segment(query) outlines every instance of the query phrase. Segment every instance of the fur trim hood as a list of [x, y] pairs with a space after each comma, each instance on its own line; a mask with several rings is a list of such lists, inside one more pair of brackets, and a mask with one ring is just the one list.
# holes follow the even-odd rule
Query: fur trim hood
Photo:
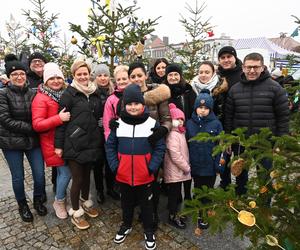
[[151, 90], [144, 92], [145, 105], [148, 106], [152, 105], [156, 105], [167, 100], [171, 97], [171, 93], [170, 89], [167, 85], [163, 84], [161, 84], [157, 87]]

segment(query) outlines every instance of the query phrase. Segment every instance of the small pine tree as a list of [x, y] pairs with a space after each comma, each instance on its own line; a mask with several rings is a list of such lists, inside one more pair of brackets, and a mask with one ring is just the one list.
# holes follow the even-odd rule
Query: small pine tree
[[56, 24], [55, 23], [58, 18], [58, 14], [52, 14], [49, 16], [47, 11], [45, 7], [45, 0], [29, 0], [33, 5], [33, 10], [23, 10], [23, 14], [25, 15], [26, 19], [30, 24], [30, 28], [27, 28], [27, 32], [31, 35], [33, 39], [33, 43], [31, 44], [33, 51], [40, 51], [49, 61], [53, 61], [56, 54], [57, 44], [56, 46], [54, 41], [58, 36], [59, 32], [56, 28]]
[[98, 52], [98, 61], [103, 60], [102, 56], [106, 56], [109, 57], [109, 65], [111, 72], [113, 71], [115, 58], [124, 58], [125, 52], [131, 46], [144, 38], [144, 36], [154, 31], [154, 27], [157, 23], [158, 18], [153, 20], [149, 19], [146, 21], [139, 21], [137, 17], [134, 15], [138, 8], [131, 6], [123, 8], [121, 4], [118, 4], [115, 9], [110, 9], [105, 3], [104, 5], [95, 1], [92, 1], [97, 9], [91, 9], [90, 13], [87, 17], [89, 18], [87, 31], [82, 29], [81, 25], [70, 23], [70, 30], [77, 33], [82, 37], [82, 44], [77, 44], [80, 51], [80, 53], [93, 58], [93, 54], [97, 54], [93, 50]]
[[9, 40], [7, 40], [2, 37], [1, 38], [6, 48], [7, 49], [12, 53], [13, 53], [18, 56], [20, 55], [21, 51], [25, 50], [28, 48], [27, 43], [27, 38], [26, 33], [24, 27], [20, 24], [21, 23], [16, 21], [14, 17], [11, 14], [9, 21], [6, 22], [6, 30], [9, 37]]
[[182, 24], [186, 32], [186, 33], [190, 40], [186, 41], [182, 49], [174, 49], [176, 53], [180, 59], [180, 63], [184, 66], [184, 75], [187, 80], [191, 80], [197, 73], [200, 62], [203, 61], [203, 55], [204, 41], [207, 36], [207, 32], [212, 29], [210, 22], [210, 18], [203, 20], [202, 14], [206, 7], [205, 2], [199, 6], [198, 0], [195, 0], [195, 7], [191, 7], [187, 2], [185, 7], [190, 14], [190, 17], [187, 18], [183, 15], [181, 15], [180, 23]]

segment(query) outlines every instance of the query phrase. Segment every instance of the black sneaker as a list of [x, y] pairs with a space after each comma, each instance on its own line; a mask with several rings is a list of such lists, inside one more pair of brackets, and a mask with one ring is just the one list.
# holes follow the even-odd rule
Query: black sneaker
[[145, 234], [144, 232], [145, 242], [145, 248], [148, 250], [152, 250], [156, 249], [156, 245], [155, 238], [154, 234], [151, 232], [146, 232]]
[[169, 215], [169, 225], [170, 223], [173, 227], [174, 226], [179, 229], [185, 229], [186, 227], [186, 226], [185, 222], [181, 220], [179, 216], [175, 215]]
[[20, 204], [19, 207], [19, 213], [21, 217], [21, 219], [25, 222], [32, 222], [33, 220], [33, 216], [27, 204]]
[[121, 226], [114, 239], [114, 242], [118, 244], [122, 243], [125, 239], [128, 234], [132, 231], [132, 228], [130, 227], [124, 226], [126, 225], [121, 225]]
[[208, 229], [209, 225], [209, 223], [203, 221], [201, 217], [198, 217], [198, 227], [201, 229]]

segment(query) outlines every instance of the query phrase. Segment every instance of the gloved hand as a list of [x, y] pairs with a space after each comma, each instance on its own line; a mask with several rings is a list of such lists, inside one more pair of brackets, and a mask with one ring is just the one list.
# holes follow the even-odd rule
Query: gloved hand
[[109, 128], [114, 131], [115, 130], [119, 127], [119, 123], [118, 123], [116, 118], [112, 118], [109, 123]]
[[158, 141], [167, 135], [168, 131], [168, 129], [167, 128], [163, 126], [159, 126], [158, 128], [154, 128], [152, 129], [153, 133], [153, 134], [148, 137], [148, 141], [151, 145], [153, 148], [157, 142]]

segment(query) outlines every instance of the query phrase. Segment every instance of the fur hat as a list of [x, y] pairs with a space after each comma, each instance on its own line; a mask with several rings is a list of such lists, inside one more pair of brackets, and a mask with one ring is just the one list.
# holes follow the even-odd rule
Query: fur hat
[[166, 72], [166, 77], [169, 73], [174, 72], [176, 72], [180, 74], [181, 77], [182, 75], [182, 70], [180, 65], [178, 64], [170, 64], [166, 67], [165, 74]]
[[33, 53], [29, 56], [28, 61], [29, 67], [30, 65], [32, 61], [32, 60], [36, 59], [40, 59], [41, 60], [45, 63], [47, 63], [47, 59], [40, 53], [39, 52], [35, 52]]
[[170, 113], [172, 120], [182, 119], [183, 121], [185, 120], [185, 116], [183, 112], [178, 108], [176, 106], [174, 103], [170, 103], [169, 105]]
[[5, 69], [7, 77], [10, 77], [10, 74], [15, 71], [17, 70], [21, 70], [25, 72], [26, 72], [26, 68], [24, 64], [22, 62], [15, 60], [11, 61], [8, 61], [5, 65]]
[[110, 76], [110, 74], [109, 67], [105, 64], [99, 64], [95, 66], [93, 70], [93, 73], [94, 77], [95, 77], [101, 74], [106, 74], [104, 75]]
[[207, 89], [203, 89], [199, 94], [196, 99], [194, 105], [194, 110], [201, 106], [205, 106], [211, 110], [213, 110], [214, 103], [213, 99], [210, 94], [210, 91]]
[[219, 58], [225, 53], [226, 53], [233, 55], [237, 60], [237, 53], [235, 49], [236, 48], [234, 48], [231, 46], [224, 46], [226, 47], [222, 47], [219, 51], [218, 54], [218, 58]]
[[131, 84], [125, 88], [123, 95], [123, 101], [124, 105], [126, 105], [133, 102], [140, 103], [142, 103], [144, 106], [145, 104], [145, 103], [143, 95], [141, 91], [141, 89], [138, 85], [134, 84]]
[[43, 79], [45, 84], [51, 77], [59, 77], [63, 79], [64, 79], [64, 76], [62, 72], [57, 64], [52, 62], [48, 62], [50, 63], [46, 63], [44, 66]]

